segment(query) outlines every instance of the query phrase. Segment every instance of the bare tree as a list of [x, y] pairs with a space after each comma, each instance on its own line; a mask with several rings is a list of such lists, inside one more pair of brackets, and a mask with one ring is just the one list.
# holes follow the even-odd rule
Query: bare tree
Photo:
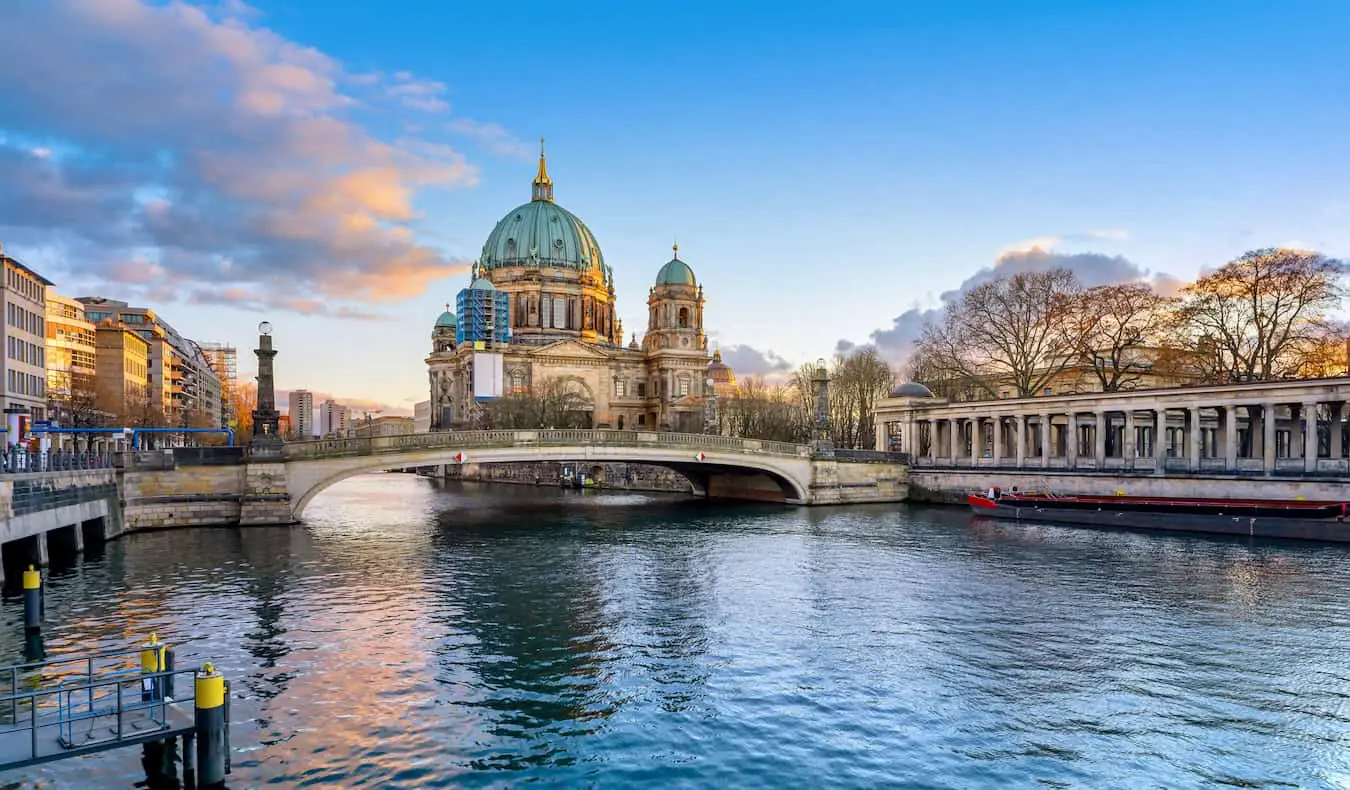
[[48, 392], [52, 406], [63, 426], [71, 428], [85, 428], [102, 427], [108, 424], [111, 415], [100, 407], [95, 376], [90, 373], [72, 371], [61, 373], [57, 387]]
[[810, 434], [810, 410], [802, 408], [800, 387], [794, 384], [775, 386], [758, 377], [748, 377], [741, 381], [738, 394], [719, 401], [719, 432], [731, 436], [789, 442], [806, 442]]
[[1103, 393], [1132, 388], [1154, 368], [1154, 356], [1149, 350], [1161, 346], [1175, 300], [1158, 295], [1148, 284], [1135, 282], [1094, 287], [1086, 290], [1070, 303], [1065, 317], [1069, 339], [1075, 344], [1078, 361], [1093, 372]]
[[587, 428], [590, 424], [592, 403], [584, 394], [573, 387], [565, 379], [549, 378], [534, 384], [524, 392], [510, 394], [486, 403], [481, 414], [484, 427], [497, 429], [556, 428]]
[[1063, 268], [1042, 272], [1024, 272], [980, 284], [966, 292], [959, 302], [949, 305], [940, 323], [926, 326], [915, 350], [967, 386], [979, 381], [990, 390], [990, 380], [1010, 381], [1020, 398], [1033, 395], [1076, 361], [1076, 344], [1067, 319], [1082, 289], [1073, 273]]
[[1342, 264], [1315, 252], [1284, 249], [1265, 249], [1248, 252], [1183, 289], [1177, 324], [1182, 345], [1213, 358], [1205, 373], [1215, 381], [1263, 380], [1299, 374], [1301, 352], [1316, 343], [1319, 328], [1330, 310], [1338, 306], [1343, 295]]
[[886, 362], [881, 359], [874, 347], [866, 346], [854, 350], [851, 354], [837, 356], [834, 362], [829, 386], [831, 437], [837, 447], [871, 449], [875, 446], [875, 427], [873, 418], [876, 401], [888, 396], [895, 386], [895, 375]]

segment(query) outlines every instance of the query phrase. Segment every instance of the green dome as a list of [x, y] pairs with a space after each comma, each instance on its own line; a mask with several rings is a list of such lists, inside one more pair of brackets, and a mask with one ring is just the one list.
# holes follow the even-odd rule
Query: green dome
[[551, 267], [582, 271], [598, 269], [606, 283], [612, 283], [612, 273], [604, 263], [600, 248], [592, 233], [578, 217], [549, 200], [533, 200], [509, 212], [494, 228], [483, 247], [479, 262], [485, 270], [514, 266]]
[[470, 284], [469, 289], [474, 290], [482, 290], [489, 291], [496, 290], [495, 286], [488, 280], [480, 276]]
[[456, 328], [456, 317], [454, 313], [448, 310], [447, 310], [440, 315], [435, 323], [435, 328]]
[[656, 278], [656, 285], [684, 285], [692, 287], [697, 285], [696, 280], [691, 268], [685, 263], [677, 258], [674, 258], [661, 267]]

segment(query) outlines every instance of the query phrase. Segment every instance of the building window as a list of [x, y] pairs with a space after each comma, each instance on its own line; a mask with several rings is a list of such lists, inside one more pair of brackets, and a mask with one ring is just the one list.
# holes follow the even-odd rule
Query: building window
[[626, 382], [622, 380], [616, 379], [614, 383], [614, 394], [616, 398], [622, 398], [626, 397]]
[[642, 398], [646, 398], [646, 386], [645, 382], [637, 382], [637, 397]]
[[645, 418], [646, 414], [638, 414], [637, 417], [637, 425], [640, 427], [645, 426], [646, 422]]
[[510, 375], [510, 390], [512, 394], [523, 394], [525, 391], [525, 376], [523, 372], [519, 371], [513, 371]]
[[684, 329], [689, 327], [689, 311], [687, 307], [680, 307], [678, 314], [678, 327]]
[[1043, 395], [1049, 396], [1053, 394], [1053, 388], [1048, 386], [1043, 388]]
[[688, 395], [690, 391], [690, 378], [682, 376], [677, 379], [677, 397], [683, 397]]

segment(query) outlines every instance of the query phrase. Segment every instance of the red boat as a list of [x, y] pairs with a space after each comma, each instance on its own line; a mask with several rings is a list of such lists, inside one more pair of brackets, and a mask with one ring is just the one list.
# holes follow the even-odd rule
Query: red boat
[[1341, 542], [1350, 542], [1350, 526], [1346, 522], [1350, 501], [1259, 500], [1119, 496], [1061, 496], [1043, 493], [996, 491], [969, 495], [966, 500], [976, 514], [1005, 519], [1172, 531], [1195, 532]]

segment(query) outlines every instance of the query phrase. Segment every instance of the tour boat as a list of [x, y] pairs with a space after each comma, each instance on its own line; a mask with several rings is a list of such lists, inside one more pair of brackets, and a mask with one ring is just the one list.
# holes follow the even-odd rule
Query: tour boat
[[1061, 496], [1044, 493], [995, 491], [992, 497], [988, 493], [968, 494], [966, 500], [976, 514], [997, 518], [1141, 529], [1207, 533], [1340, 542], [1350, 542], [1350, 525], [1346, 524], [1348, 501], [1207, 499], [1201, 498], [1117, 496]]

